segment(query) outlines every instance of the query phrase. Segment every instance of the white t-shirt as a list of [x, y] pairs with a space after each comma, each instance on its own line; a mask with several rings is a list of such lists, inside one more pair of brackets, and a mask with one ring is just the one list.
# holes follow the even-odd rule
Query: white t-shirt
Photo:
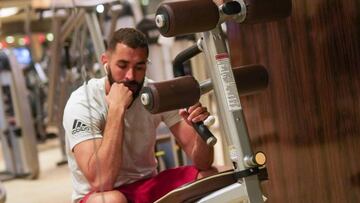
[[[73, 150], [74, 146], [86, 140], [92, 139], [101, 138], [105, 126], [108, 110], [108, 106], [105, 100], [105, 77], [100, 79], [91, 79], [86, 86], [84, 84], [72, 93], [64, 109], [63, 124], [65, 131], [67, 156], [72, 178], [73, 190], [72, 200], [76, 202], [90, 191], [90, 186], [84, 175], [80, 170], [74, 157]], [[171, 111], [159, 114], [151, 114], [142, 105], [138, 96], [125, 114], [124, 128], [123, 157], [122, 166], [119, 172], [115, 187], [133, 182], [145, 178], [153, 176], [157, 173], [156, 169], [157, 165], [154, 149], [156, 140], [156, 128], [162, 120], [168, 127], [170, 127], [182, 120], [177, 111]], [[148, 83], [149, 79], [145, 79], [144, 86]]]

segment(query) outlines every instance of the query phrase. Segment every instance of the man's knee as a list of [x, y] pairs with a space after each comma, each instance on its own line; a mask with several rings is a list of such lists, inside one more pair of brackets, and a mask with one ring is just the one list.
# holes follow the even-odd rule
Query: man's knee
[[87, 203], [95, 203], [102, 202], [104, 199], [104, 202], [121, 203], [127, 203], [127, 199], [126, 199], [125, 195], [120, 192], [116, 190], [111, 190], [113, 191], [108, 191], [100, 193], [93, 193], [86, 202]]
[[213, 167], [207, 170], [199, 171], [197, 178], [198, 179], [199, 179], [210, 176], [214, 175], [218, 173], [218, 170], [215, 168]]

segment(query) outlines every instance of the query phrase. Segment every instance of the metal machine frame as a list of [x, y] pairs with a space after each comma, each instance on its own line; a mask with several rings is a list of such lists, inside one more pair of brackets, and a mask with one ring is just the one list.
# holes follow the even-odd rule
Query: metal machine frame
[[[256, 165], [245, 161], [250, 160], [254, 157], [249, 140], [248, 133], [242, 107], [233, 74], [229, 56], [222, 34], [221, 25], [218, 25], [216, 28], [210, 31], [202, 33], [203, 40], [202, 45], [210, 68], [208, 69], [213, 85], [215, 96], [220, 117], [219, 121], [223, 127], [228, 145], [230, 158], [235, 166], [235, 172], [238, 172], [251, 169], [252, 167], [256, 167]], [[255, 173], [248, 176], [240, 177], [237, 182], [210, 195], [200, 200], [199, 202], [220, 202], [228, 202], [236, 200], [239, 202], [263, 202], [262, 193], [260, 187], [258, 178], [256, 173]]]

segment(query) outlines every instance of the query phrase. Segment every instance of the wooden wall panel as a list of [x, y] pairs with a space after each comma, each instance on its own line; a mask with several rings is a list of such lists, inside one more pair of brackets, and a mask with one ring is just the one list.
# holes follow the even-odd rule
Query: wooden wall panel
[[285, 20], [263, 24], [249, 25], [241, 25], [234, 23], [228, 23], [228, 33], [231, 56], [234, 67], [248, 64], [259, 63], [265, 65], [269, 72], [270, 80], [269, 89], [259, 94], [241, 98], [252, 144], [255, 150], [262, 150], [267, 154], [268, 160], [267, 166], [269, 174], [269, 180], [261, 184], [270, 202], [360, 202], [360, 0], [293, 0], [293, 7], [292, 16]]

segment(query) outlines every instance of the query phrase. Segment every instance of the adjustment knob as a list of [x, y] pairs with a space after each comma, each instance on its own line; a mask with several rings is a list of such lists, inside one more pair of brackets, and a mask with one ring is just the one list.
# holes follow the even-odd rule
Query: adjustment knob
[[265, 165], [266, 161], [266, 157], [264, 153], [260, 151], [258, 152], [256, 152], [255, 155], [247, 156], [245, 156], [244, 161], [245, 165], [249, 167], [252, 167]]

